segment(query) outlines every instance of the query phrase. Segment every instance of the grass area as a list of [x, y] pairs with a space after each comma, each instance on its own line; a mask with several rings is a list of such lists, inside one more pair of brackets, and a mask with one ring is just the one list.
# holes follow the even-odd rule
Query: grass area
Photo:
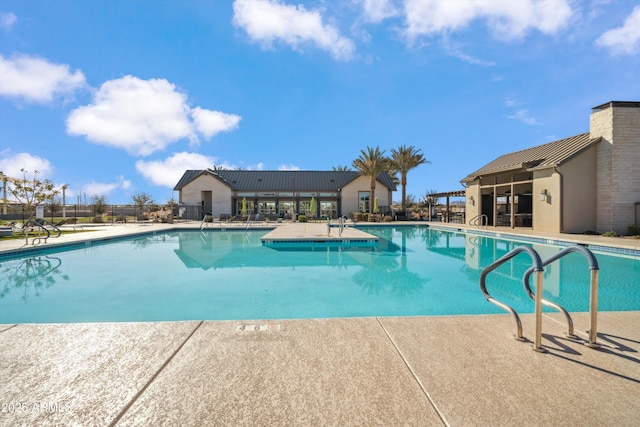
[[[75, 224], [88, 224], [99, 223], [93, 216], [89, 217], [79, 217], [75, 218], [67, 216], [66, 218], [54, 216], [54, 218], [49, 217], [43, 218], [47, 221], [56, 224], [64, 220], [70, 225], [75, 219]], [[110, 223], [120, 221], [122, 216], [119, 215], [114, 217], [108, 216], [99, 216], [96, 218], [101, 218], [103, 223]], [[25, 221], [19, 220], [0, 220], [0, 226], [9, 226], [14, 223], [22, 223]], [[136, 218], [135, 216], [124, 216], [126, 222], [135, 222]]]
[[[10, 236], [6, 236], [0, 237], [0, 241], [17, 240], [24, 240], [26, 236], [22, 233], [14, 232], [14, 234]], [[82, 233], [91, 232], [95, 230], [61, 230], [61, 235], [66, 235]], [[46, 237], [46, 233], [28, 232], [28, 238]], [[57, 233], [52, 233], [51, 238], [57, 236]]]
[[[25, 239], [25, 233], [18, 230], [14, 230], [12, 235], [8, 236], [1, 236], [0, 241], [16, 240], [20, 240]], [[42, 238], [46, 237], [46, 233], [40, 230], [33, 228], [27, 233], [27, 237], [31, 239], [33, 238], [42, 237]], [[72, 229], [60, 229], [61, 235], [65, 235], [89, 232], [94, 230]], [[0, 221], [0, 226], [7, 227], [11, 227], [13, 223], [22, 223], [22, 221], [8, 221]], [[49, 228], [51, 233], [51, 237], [57, 236], [57, 232]], [[83, 221], [78, 223], [80, 224], [85, 223], [90, 223], [90, 221]], [[58, 219], [62, 221], [62, 218]]]

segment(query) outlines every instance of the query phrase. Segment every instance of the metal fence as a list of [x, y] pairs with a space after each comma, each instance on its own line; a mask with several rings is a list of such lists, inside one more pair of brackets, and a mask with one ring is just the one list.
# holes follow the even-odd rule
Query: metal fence
[[[53, 210], [50, 205], [40, 206], [34, 211], [36, 217], [47, 219], [74, 218], [76, 219], [101, 217], [104, 221], [111, 222], [117, 220], [118, 217], [136, 218], [142, 216], [161, 211], [166, 214], [173, 214], [174, 219], [178, 217], [179, 206], [175, 205], [172, 211], [171, 207], [167, 207], [149, 206], [141, 207], [133, 205], [106, 205], [99, 207], [88, 205], [72, 204], [74, 205], [54, 205]], [[23, 205], [11, 204], [7, 204], [0, 207], [0, 220], [11, 221], [23, 221], [27, 220], [29, 215]], [[202, 217], [193, 216], [185, 219], [201, 219]], [[187, 210], [190, 214], [192, 209]]]

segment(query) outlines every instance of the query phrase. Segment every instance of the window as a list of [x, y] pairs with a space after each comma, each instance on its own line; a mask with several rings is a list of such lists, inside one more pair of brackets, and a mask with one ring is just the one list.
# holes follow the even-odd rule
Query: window
[[309, 216], [311, 213], [311, 201], [300, 201], [299, 205], [300, 207], [300, 212], [298, 213]]
[[[246, 213], [249, 214], [254, 212], [254, 205], [253, 200], [248, 200], [247, 198], [246, 202], [246, 206], [247, 210]], [[237, 199], [236, 202], [236, 214], [242, 214], [242, 206], [243, 204], [242, 199]]]
[[368, 192], [359, 192], [358, 194], [359, 198], [359, 202], [358, 204], [359, 208], [359, 212], [369, 212], [369, 206], [370, 192], [366, 191]]
[[337, 217], [337, 202], [335, 201], [321, 201], [320, 204], [320, 216], [324, 218], [328, 217], [333, 218]]
[[279, 215], [285, 218], [291, 218], [291, 214], [295, 212], [295, 201], [293, 200], [280, 200], [279, 203], [279, 209], [278, 211]]
[[264, 215], [271, 214], [275, 213], [275, 209], [276, 205], [275, 201], [259, 201], [258, 204], [258, 213]]

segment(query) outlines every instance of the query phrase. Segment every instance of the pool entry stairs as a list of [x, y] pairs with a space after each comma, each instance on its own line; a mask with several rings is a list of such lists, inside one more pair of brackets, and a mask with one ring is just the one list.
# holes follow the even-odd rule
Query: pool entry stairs
[[[545, 267], [570, 253], [576, 252], [584, 255], [588, 262], [590, 273], [590, 326], [588, 342], [584, 345], [596, 349], [600, 347], [597, 340], [598, 275], [599, 267], [595, 257], [591, 251], [582, 245], [574, 245], [566, 248], [549, 258], [543, 261], [537, 251], [530, 247], [524, 246], [517, 247], [495, 261], [483, 270], [480, 277], [480, 289], [487, 300], [512, 314], [516, 322], [516, 329], [515, 339], [521, 341], [529, 341], [523, 336], [521, 319], [512, 307], [494, 298], [487, 290], [486, 279], [489, 274], [508, 261], [521, 253], [526, 253], [531, 257], [532, 265], [524, 274], [522, 279], [524, 291], [534, 301], [535, 311], [535, 334], [533, 349], [539, 352], [547, 352], [541, 346], [542, 330], [542, 305], [554, 308], [564, 315], [567, 325], [566, 337], [575, 340], [579, 339], [574, 333], [573, 322], [570, 315], [562, 306], [542, 298], [543, 288], [543, 273]], [[535, 278], [535, 292], [531, 289], [530, 280], [532, 274]]]

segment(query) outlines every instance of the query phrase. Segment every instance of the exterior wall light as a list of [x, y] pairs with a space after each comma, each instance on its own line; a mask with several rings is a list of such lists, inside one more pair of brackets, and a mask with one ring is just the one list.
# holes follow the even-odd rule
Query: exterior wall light
[[548, 191], [545, 189], [546, 190], [542, 190], [540, 194], [540, 201], [544, 201], [546, 200], [548, 195]]
[[473, 196], [471, 195], [469, 198], [470, 203], [473, 207], [475, 205], [475, 201]]

